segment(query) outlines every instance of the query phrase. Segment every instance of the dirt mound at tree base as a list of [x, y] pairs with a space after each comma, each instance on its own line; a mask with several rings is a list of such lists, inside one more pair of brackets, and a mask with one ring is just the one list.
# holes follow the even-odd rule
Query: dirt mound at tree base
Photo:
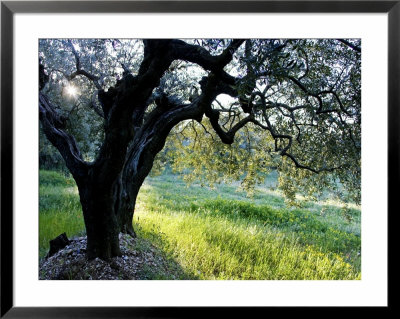
[[124, 280], [147, 279], [142, 270], [143, 266], [156, 267], [162, 267], [164, 262], [155, 252], [155, 250], [150, 247], [146, 252], [135, 250], [135, 239], [128, 235], [124, 234], [120, 234], [120, 245], [122, 256], [112, 258], [106, 261], [97, 258], [89, 261], [86, 256], [86, 245], [87, 241], [86, 237], [72, 238], [70, 244], [52, 256], [40, 262], [39, 267], [39, 279], [44, 280]]

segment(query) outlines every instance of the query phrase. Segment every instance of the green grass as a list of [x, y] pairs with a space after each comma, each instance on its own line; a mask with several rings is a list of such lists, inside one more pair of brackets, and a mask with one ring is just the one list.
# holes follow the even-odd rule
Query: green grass
[[[153, 273], [149, 268], [150, 278], [209, 279], [267, 279], [271, 280], [286, 279], [295, 280], [308, 279], [361, 279], [361, 250], [360, 226], [361, 214], [359, 207], [353, 205], [344, 213], [340, 203], [329, 201], [313, 203], [305, 202], [302, 208], [290, 209], [285, 206], [284, 199], [274, 188], [276, 176], [272, 175], [267, 179], [266, 184], [257, 188], [253, 198], [247, 198], [245, 193], [236, 191], [237, 185], [217, 185], [216, 190], [194, 185], [188, 188], [178, 177], [169, 173], [156, 177], [148, 177], [142, 188], [138, 198], [133, 223], [140, 239], [155, 246], [168, 261], [179, 267], [171, 267], [172, 271], [179, 268], [176, 274]], [[66, 231], [68, 236], [84, 231], [78, 196], [72, 180], [61, 177], [54, 172], [40, 171], [40, 252], [48, 249], [45, 242]]]
[[39, 258], [45, 257], [49, 249], [49, 241], [64, 232], [69, 236], [82, 234], [85, 231], [82, 212], [76, 185], [73, 179], [65, 177], [59, 173], [50, 171], [40, 171], [39, 180], [39, 193], [40, 197], [39, 202]]

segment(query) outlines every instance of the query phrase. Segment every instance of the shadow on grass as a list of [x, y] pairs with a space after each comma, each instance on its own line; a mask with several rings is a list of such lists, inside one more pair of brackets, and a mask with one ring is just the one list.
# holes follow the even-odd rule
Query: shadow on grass
[[155, 231], [146, 231], [138, 224], [134, 223], [133, 225], [137, 235], [136, 243], [134, 249], [143, 255], [151, 251], [154, 255], [156, 260], [161, 261], [153, 264], [143, 264], [141, 268], [138, 272], [140, 279], [149, 280], [193, 280], [200, 279], [196, 275], [189, 273], [183, 269], [166, 247], [167, 241], [163, 239], [162, 233]]

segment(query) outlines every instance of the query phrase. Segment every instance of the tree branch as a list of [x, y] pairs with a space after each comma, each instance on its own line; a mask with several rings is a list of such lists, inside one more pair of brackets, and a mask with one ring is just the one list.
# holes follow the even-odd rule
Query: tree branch
[[69, 81], [75, 78], [76, 76], [81, 75], [85, 76], [87, 78], [92, 81], [95, 86], [98, 90], [101, 90], [102, 88], [98, 81], [100, 79], [99, 78], [88, 72], [82, 69], [81, 66], [79, 54], [77, 53], [71, 41], [72, 40], [68, 40], [68, 43], [75, 58], [76, 66], [77, 71], [76, 71], [69, 75], [64, 74], [67, 78]]
[[351, 48], [356, 51], [360, 53], [361, 53], [361, 48], [355, 45], [344, 39], [336, 39], [340, 42]]
[[51, 104], [48, 99], [43, 93], [39, 92], [39, 113], [44, 133], [48, 139], [58, 150], [64, 159], [68, 168], [74, 176], [74, 177], [78, 179], [86, 176], [88, 165], [83, 159], [73, 136], [67, 133], [63, 130], [65, 126], [65, 119], [58, 115], [54, 108]]
[[99, 105], [98, 106], [96, 101], [98, 97], [98, 93], [96, 90], [92, 95], [90, 103], [90, 105], [96, 113], [97, 114], [104, 119], [105, 117], [105, 115], [100, 106]]
[[211, 107], [207, 110], [206, 110], [205, 114], [209, 119], [212, 126], [214, 130], [220, 138], [223, 143], [228, 144], [232, 144], [234, 141], [234, 139], [236, 132], [246, 125], [247, 123], [251, 122], [255, 119], [254, 118], [253, 114], [251, 114], [246, 117], [245, 117], [235, 124], [232, 128], [227, 131], [224, 131], [222, 127], [219, 124], [219, 118], [220, 112], [217, 110], [211, 109]]
[[204, 48], [200, 46], [196, 45], [189, 44], [183, 41], [179, 40], [171, 40], [171, 47], [173, 51], [173, 55], [174, 59], [178, 59], [187, 61], [198, 64], [205, 69], [213, 72], [217, 73], [221, 72], [224, 67], [231, 61], [234, 53], [245, 40], [233, 40], [230, 44], [221, 54], [217, 56], [213, 56]]

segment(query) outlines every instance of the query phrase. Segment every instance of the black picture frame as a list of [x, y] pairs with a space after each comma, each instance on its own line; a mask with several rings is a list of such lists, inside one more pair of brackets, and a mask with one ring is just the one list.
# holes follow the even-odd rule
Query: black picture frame
[[[135, 307], [114, 308], [110, 307], [65, 307], [61, 308], [47, 307], [15, 307], [13, 300], [13, 138], [13, 22], [15, 13], [118, 13], [122, 12], [151, 13], [194, 13], [204, 12], [208, 13], [237, 12], [256, 13], [254, 12], [287, 13], [295, 12], [320, 13], [388, 13], [388, 19], [388, 120], [388, 220], [388, 246], [390, 251], [390, 236], [394, 233], [389, 229], [394, 226], [393, 215], [399, 212], [398, 195], [399, 179], [400, 129], [399, 122], [400, 62], [400, 0], [392, 1], [259, 1], [1, 1], [1, 282], [1, 318], [147, 318], [173, 318], [182, 317], [189, 318], [195, 315], [211, 314], [225, 316], [227, 309], [223, 307], [218, 308], [166, 307], [155, 308]], [[240, 307], [234, 310], [235, 314], [251, 317], [250, 312], [259, 308]], [[311, 310], [307, 307], [291, 307], [284, 310], [300, 315]], [[388, 311], [393, 304], [390, 293], [387, 307], [380, 307], [379, 310]], [[340, 308], [331, 308], [330, 312], [337, 312]], [[388, 253], [390, 266], [391, 258]], [[348, 307], [345, 312], [351, 311]]]

